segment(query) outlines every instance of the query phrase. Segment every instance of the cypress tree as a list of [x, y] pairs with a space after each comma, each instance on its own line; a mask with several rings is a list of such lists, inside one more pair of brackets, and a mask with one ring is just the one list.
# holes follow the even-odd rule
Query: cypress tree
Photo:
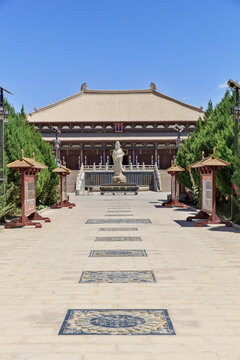
[[[201, 159], [201, 154], [204, 150], [206, 158], [212, 154], [213, 147], [216, 147], [216, 156], [226, 161], [230, 162], [231, 165], [223, 169], [217, 173], [217, 185], [218, 191], [226, 197], [229, 197], [231, 193], [233, 170], [233, 159], [234, 125], [231, 113], [231, 109], [234, 105], [235, 101], [235, 94], [231, 93], [227, 90], [221, 102], [213, 109], [211, 100], [210, 102], [203, 121], [198, 121], [195, 131], [191, 133], [181, 147], [178, 153], [177, 158], [178, 165], [182, 166], [187, 170], [190, 164]], [[189, 173], [190, 172], [186, 171], [179, 175], [179, 182], [188, 188], [192, 190], [192, 184]], [[199, 173], [193, 170], [192, 172], [194, 180], [200, 190], [200, 177]]]
[[20, 206], [20, 193], [21, 189], [20, 182], [20, 174], [12, 169], [7, 168], [6, 164], [20, 158], [21, 154], [21, 149], [24, 149], [24, 156], [31, 158], [34, 151], [36, 160], [48, 166], [48, 170], [43, 170], [37, 175], [36, 186], [36, 191], [37, 205], [49, 205], [55, 203], [58, 198], [58, 189], [59, 177], [51, 171], [56, 167], [55, 159], [52, 153], [51, 146], [43, 140], [41, 134], [37, 132], [33, 125], [30, 125], [27, 120], [23, 105], [20, 113], [16, 113], [13, 107], [8, 104], [6, 105], [10, 111], [8, 122], [5, 127], [5, 169], [7, 188], [13, 183], [14, 187], [9, 198], [16, 206]]

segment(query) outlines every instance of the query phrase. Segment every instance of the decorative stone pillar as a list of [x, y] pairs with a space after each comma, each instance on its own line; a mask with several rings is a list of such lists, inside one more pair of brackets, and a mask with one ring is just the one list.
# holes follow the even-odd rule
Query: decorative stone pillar
[[106, 165], [106, 154], [105, 147], [102, 151], [102, 153], [103, 165]]
[[83, 163], [84, 159], [83, 155], [84, 157], [83, 152], [83, 148], [81, 148], [80, 153], [80, 159], [81, 165]]
[[158, 150], [157, 152], [158, 148], [157, 150], [157, 145], [155, 145], [155, 163], [157, 163], [158, 159]]

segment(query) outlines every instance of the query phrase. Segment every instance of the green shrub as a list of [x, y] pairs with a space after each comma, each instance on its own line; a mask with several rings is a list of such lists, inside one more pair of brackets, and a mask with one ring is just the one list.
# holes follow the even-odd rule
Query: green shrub
[[5, 185], [1, 184], [0, 189], [0, 223], [4, 218], [4, 217], [14, 209], [14, 205], [9, 199], [12, 192], [14, 188], [14, 184], [10, 184], [10, 185], [7, 190], [8, 191], [4, 191], [4, 186]]

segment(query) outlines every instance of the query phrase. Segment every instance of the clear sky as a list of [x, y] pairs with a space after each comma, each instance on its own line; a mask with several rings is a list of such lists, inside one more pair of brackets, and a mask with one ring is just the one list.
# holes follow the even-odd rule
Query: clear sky
[[80, 91], [81, 84], [86, 81], [89, 89], [140, 89], [149, 88], [150, 82], [155, 82], [158, 91], [193, 105], [206, 107], [210, 97], [215, 105], [224, 94], [226, 81], [230, 78], [240, 81], [240, 48], [239, 44], [240, 32], [240, 0], [27, 0], [0, 0], [0, 16], [1, 20], [0, 35], [0, 84], [13, 92], [15, 96], [7, 96], [8, 100], [19, 110], [23, 103], [27, 112], [32, 111], [34, 107], [44, 106]]

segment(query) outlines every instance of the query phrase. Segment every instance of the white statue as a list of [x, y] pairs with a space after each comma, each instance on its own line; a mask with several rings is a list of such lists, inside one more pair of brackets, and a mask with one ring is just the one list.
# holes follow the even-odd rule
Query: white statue
[[126, 178], [122, 173], [123, 169], [122, 164], [124, 153], [120, 146], [120, 142], [118, 141], [116, 141], [115, 145], [115, 149], [112, 154], [114, 166], [114, 175], [112, 179], [112, 182], [115, 183], [126, 183]]

